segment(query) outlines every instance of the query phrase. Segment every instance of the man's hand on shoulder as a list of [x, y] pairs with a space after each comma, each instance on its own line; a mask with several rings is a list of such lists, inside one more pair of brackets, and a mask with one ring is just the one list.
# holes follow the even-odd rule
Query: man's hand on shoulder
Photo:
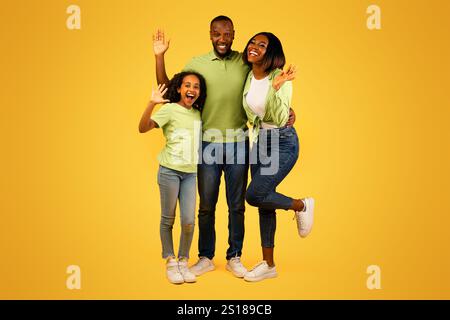
[[294, 110], [291, 108], [290, 107], [289, 117], [288, 121], [286, 125], [289, 126], [293, 126], [293, 124], [294, 124], [296, 120], [296, 116]]

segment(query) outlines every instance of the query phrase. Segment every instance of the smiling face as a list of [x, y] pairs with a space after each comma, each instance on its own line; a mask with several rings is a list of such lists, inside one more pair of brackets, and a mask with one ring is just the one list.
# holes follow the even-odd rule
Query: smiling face
[[190, 109], [199, 96], [200, 94], [200, 81], [197, 76], [193, 75], [186, 75], [183, 79], [181, 86], [176, 90], [180, 95], [180, 99], [179, 104]]
[[247, 53], [247, 59], [249, 63], [254, 64], [260, 64], [262, 63], [269, 44], [269, 42], [268, 38], [264, 35], [258, 35], [253, 38], [250, 41], [248, 45], [246, 55]]
[[231, 52], [231, 48], [234, 38], [234, 32], [232, 22], [224, 20], [219, 20], [221, 21], [216, 21], [212, 23], [210, 33], [210, 39], [217, 55], [222, 58], [226, 56]]

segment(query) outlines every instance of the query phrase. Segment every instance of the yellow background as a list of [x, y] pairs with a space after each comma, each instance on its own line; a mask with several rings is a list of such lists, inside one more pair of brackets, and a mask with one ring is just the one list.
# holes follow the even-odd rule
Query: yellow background
[[[1, 2], [1, 104], [0, 299], [384, 299], [450, 298], [449, 114], [449, 1], [372, 0], [314, 1], [200, 1], [22, 0]], [[200, 277], [196, 284], [175, 286], [166, 281], [159, 239], [159, 191], [156, 184], [157, 154], [165, 142], [161, 132], [138, 134], [138, 123], [155, 82], [151, 35], [157, 27], [164, 27], [173, 42], [166, 56], [169, 76], [180, 70], [191, 57], [211, 51], [208, 31], [210, 19], [222, 13], [233, 18], [237, 35], [232, 48], [242, 50], [247, 40], [258, 31], [271, 31], [281, 39], [289, 62], [297, 65], [299, 72], [294, 84], [294, 103], [301, 146], [300, 161], [278, 190], [295, 197], [314, 196], [316, 200], [316, 218], [313, 231], [307, 239], [298, 238], [292, 212], [279, 211], [275, 255], [279, 278], [258, 283], [246, 283], [226, 272], [227, 216], [223, 183], [217, 211], [217, 247], [215, 261], [218, 270]], [[257, 211], [247, 205], [243, 263], [249, 267], [261, 260]], [[366, 29], [366, 8], [372, 3], [381, 7], [382, 30]], [[66, 289], [66, 268], [70, 265], [80, 265], [82, 290]], [[81, 30], [66, 29], [67, 8], [71, 3], [81, 6]], [[367, 290], [367, 266], [378, 265], [381, 269], [381, 290]], [[191, 250], [191, 263], [196, 261], [198, 229]], [[178, 240], [180, 220], [176, 220], [174, 238]]]

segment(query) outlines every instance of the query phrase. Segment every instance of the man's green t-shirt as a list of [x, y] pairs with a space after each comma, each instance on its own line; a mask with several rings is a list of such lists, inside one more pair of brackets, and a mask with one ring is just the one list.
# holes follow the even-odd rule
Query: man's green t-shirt
[[247, 129], [247, 117], [242, 104], [242, 100], [244, 85], [250, 68], [243, 62], [241, 53], [233, 51], [226, 57], [222, 59], [218, 58], [213, 51], [209, 53], [201, 56], [195, 57], [184, 67], [183, 71], [194, 71], [200, 73], [206, 79], [207, 93], [207, 97], [205, 105], [202, 112], [202, 119], [203, 141], [225, 142], [244, 141]]
[[160, 165], [175, 170], [183, 172], [192, 173], [197, 172], [198, 157], [198, 153], [201, 131], [201, 116], [199, 111], [194, 108], [188, 109], [176, 103], [169, 103], [164, 105], [156, 112], [151, 117], [163, 131], [166, 140], [166, 144], [162, 151], [159, 153], [158, 158]]

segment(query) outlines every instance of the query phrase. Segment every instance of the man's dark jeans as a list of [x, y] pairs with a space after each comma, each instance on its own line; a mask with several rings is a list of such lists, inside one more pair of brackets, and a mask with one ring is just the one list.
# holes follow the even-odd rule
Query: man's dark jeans
[[200, 200], [198, 217], [199, 233], [199, 257], [205, 257], [212, 259], [215, 254], [215, 244], [216, 240], [215, 225], [215, 211], [218, 198], [220, 182], [222, 174], [224, 172], [226, 191], [226, 198], [228, 206], [228, 226], [229, 234], [228, 241], [229, 247], [226, 254], [227, 261], [232, 257], [241, 256], [245, 229], [244, 226], [245, 194], [248, 180], [249, 156], [249, 142], [247, 140], [242, 142], [228, 143], [218, 143], [202, 142], [202, 149], [201, 162], [198, 166], [198, 188]]

